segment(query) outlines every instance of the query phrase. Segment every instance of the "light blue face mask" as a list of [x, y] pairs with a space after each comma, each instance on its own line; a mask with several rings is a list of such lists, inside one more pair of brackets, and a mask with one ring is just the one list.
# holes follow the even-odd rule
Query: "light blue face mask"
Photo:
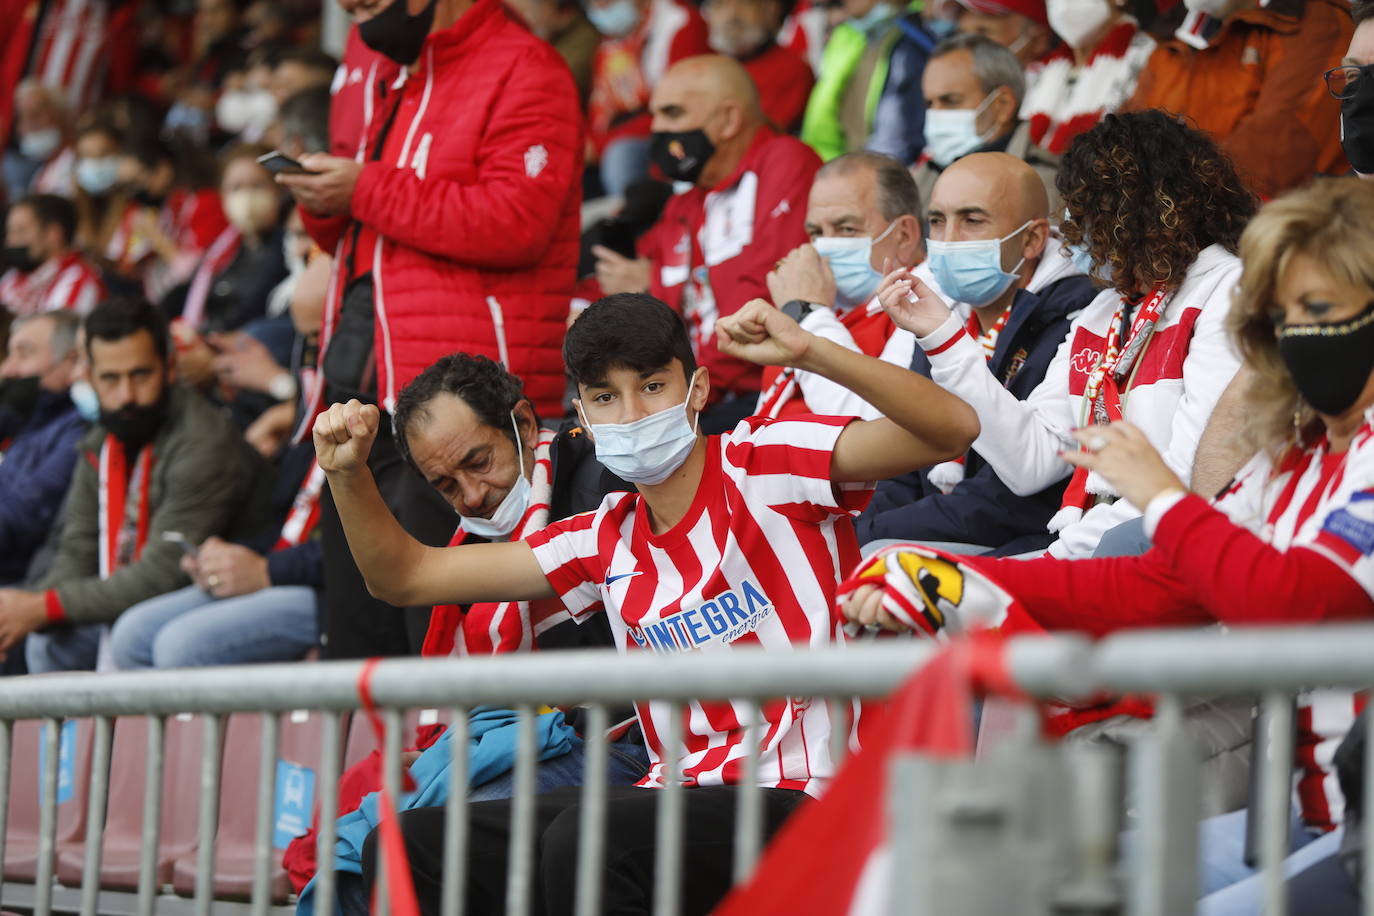
[[119, 160], [114, 155], [96, 158], [83, 158], [77, 160], [74, 172], [76, 183], [89, 194], [99, 196], [108, 192], [118, 180]]
[[595, 28], [604, 35], [615, 38], [624, 37], [634, 30], [640, 20], [640, 13], [633, 0], [616, 0], [605, 6], [596, 6], [590, 3], [585, 6], [586, 15]]
[[882, 274], [872, 266], [872, 247], [890, 234], [895, 226], [895, 219], [877, 238], [827, 237], [818, 237], [811, 242], [817, 253], [828, 261], [836, 283], [836, 306], [842, 309], [849, 309], [868, 302], [876, 291], [882, 279]]
[[98, 419], [100, 412], [100, 404], [97, 394], [89, 382], [83, 379], [79, 379], [73, 382], [69, 390], [69, 395], [79, 415], [86, 421], [92, 423]]
[[1020, 259], [1010, 273], [1001, 269], [1001, 244], [1025, 230], [1034, 220], [1028, 220], [1015, 230], [1002, 238], [994, 239], [949, 242], [927, 239], [927, 248], [930, 267], [937, 283], [944, 292], [955, 300], [976, 307], [986, 305], [999, 297], [1018, 277], [1016, 272], [1024, 262], [1024, 258]]
[[927, 151], [937, 166], [944, 167], [983, 146], [990, 138], [978, 133], [976, 125], [977, 119], [990, 104], [996, 93], [990, 92], [974, 109], [929, 109], [925, 112], [924, 135]]
[[887, 21], [894, 18], [897, 14], [897, 10], [892, 4], [884, 2], [878, 2], [868, 12], [861, 16], [849, 19], [847, 24], [858, 30], [867, 37]]
[[531, 485], [525, 473], [523, 454], [523, 445], [513, 412], [510, 419], [514, 430], [520, 471], [514, 484], [489, 518], [460, 516], [462, 526], [468, 533], [490, 540], [504, 539], [513, 532], [528, 509], [531, 499]]
[[1093, 264], [1091, 255], [1086, 246], [1080, 244], [1067, 246], [1070, 253], [1070, 259], [1074, 268], [1082, 274], [1091, 277]]
[[692, 388], [689, 384], [689, 396], [684, 402], [629, 423], [621, 424], [592, 424], [582, 417], [593, 436], [597, 460], [609, 470], [627, 482], [648, 485], [660, 484], [681, 467], [695, 444], [697, 436], [697, 422], [687, 422], [687, 409]]

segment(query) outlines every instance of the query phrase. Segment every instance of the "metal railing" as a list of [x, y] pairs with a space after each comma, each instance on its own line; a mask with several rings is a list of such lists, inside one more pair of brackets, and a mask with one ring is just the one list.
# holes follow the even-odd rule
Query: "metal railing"
[[[10, 679], [0, 689], [0, 857], [7, 823], [14, 720], [45, 720], [38, 863], [28, 898], [14, 900], [15, 884], [5, 884], [6, 903], [21, 902], [40, 915], [54, 911], [54, 871], [59, 727], [64, 719], [94, 719], [80, 902], [61, 907], [92, 915], [110, 911], [110, 895], [99, 886], [115, 716], [146, 716], [150, 721], [138, 891], [129, 897], [132, 912], [232, 912], [213, 892], [224, 720], [229, 713], [263, 714], [252, 893], [246, 912], [271, 913], [271, 833], [280, 714], [304, 708], [323, 714], [316, 798], [321, 812], [336, 809], [346, 714], [359, 708], [360, 663], [337, 662]], [[1206, 695], [1260, 696], [1273, 744], [1265, 750], [1258, 807], [1261, 864], [1269, 877], [1269, 914], [1283, 914], [1279, 865], [1285, 853], [1291, 793], [1291, 692], [1310, 686], [1358, 688], [1374, 684], [1374, 626], [1212, 632], [1137, 632], [1091, 644], [1074, 636], [1014, 641], [1006, 655], [1009, 673], [1022, 690], [1039, 697], [1076, 698], [1103, 691], [1159, 694], [1157, 724], [1133, 750], [1131, 789], [1140, 812], [1139, 849], [1125, 886], [1124, 910], [1137, 916], [1173, 916], [1190, 911], [1197, 889], [1193, 835], [1198, 810], [1188, 804], [1189, 771], [1197, 768], [1178, 723], [1184, 698]], [[507, 913], [530, 913], [534, 854], [535, 709], [542, 704], [588, 706], [575, 907], [580, 915], [600, 912], [598, 870], [605, 839], [608, 706], [633, 699], [671, 702], [722, 698], [753, 705], [787, 696], [839, 700], [886, 695], [931, 656], [933, 644], [907, 639], [810, 651], [702, 653], [673, 657], [572, 652], [490, 658], [384, 661], [376, 667], [370, 687], [385, 720], [384, 782], [400, 797], [404, 710], [426, 708], [449, 710], [453, 752], [449, 797], [462, 800], [467, 792], [468, 712], [479, 704], [513, 708], [519, 714]], [[172, 898], [157, 882], [165, 719], [182, 713], [204, 717], [194, 898]], [[657, 829], [655, 913], [675, 916], [681, 887], [683, 788], [668, 766]], [[467, 827], [464, 804], [447, 805], [443, 913], [463, 912]], [[762, 845], [762, 794], [739, 792], [734, 861], [736, 881], [750, 875]], [[319, 869], [315, 911], [331, 913], [336, 889], [332, 869]], [[1099, 773], [1080, 780], [1074, 791], [1083, 797], [1109, 798], [1113, 783]], [[333, 818], [320, 818], [318, 862], [331, 863], [336, 836]], [[899, 778], [888, 787], [893, 810], [909, 804], [919, 787]], [[897, 869], [895, 881], [908, 890], [920, 871]], [[843, 753], [847, 729], [836, 729], [831, 741], [837, 759]], [[747, 786], [760, 765], [756, 754], [744, 761]], [[1374, 842], [1366, 842], [1366, 875], [1374, 875]], [[908, 840], [899, 826], [891, 841], [898, 852]], [[1366, 895], [1366, 912], [1374, 916], [1374, 893]], [[664, 755], [675, 760], [680, 740]]]

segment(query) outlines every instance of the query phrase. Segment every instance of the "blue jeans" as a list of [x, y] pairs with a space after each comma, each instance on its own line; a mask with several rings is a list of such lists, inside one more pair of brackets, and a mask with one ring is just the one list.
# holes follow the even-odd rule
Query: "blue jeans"
[[[1257, 916], [1263, 909], [1263, 875], [1243, 863], [1247, 812], [1241, 810], [1205, 820], [1199, 825], [1200, 859], [1200, 876], [1204, 897], [1198, 903], [1197, 916]], [[1289, 878], [1320, 860], [1336, 854], [1339, 844], [1340, 831], [1322, 834], [1313, 832], [1295, 816], [1290, 829], [1290, 854], [1283, 862], [1283, 874]]]
[[194, 585], [134, 605], [117, 620], [111, 632], [111, 649], [116, 666], [121, 669], [189, 667], [292, 660], [299, 658], [318, 642], [317, 592], [305, 586], [274, 586], [246, 595], [217, 600]]
[[64, 671], [95, 670], [100, 639], [105, 627], [101, 624], [64, 624], [31, 633], [26, 638], [24, 648], [28, 671], [35, 674]]

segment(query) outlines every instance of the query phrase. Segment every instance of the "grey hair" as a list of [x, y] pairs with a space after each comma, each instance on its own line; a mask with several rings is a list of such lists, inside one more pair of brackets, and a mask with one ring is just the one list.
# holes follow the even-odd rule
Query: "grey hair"
[[985, 96], [1000, 87], [1005, 86], [1011, 91], [1018, 110], [1025, 94], [1025, 78], [1021, 63], [1013, 53], [1001, 45], [985, 36], [977, 34], [955, 34], [941, 41], [931, 53], [931, 60], [959, 51], [967, 51], [972, 55], [974, 76], [979, 80]]
[[56, 360], [63, 360], [76, 349], [77, 334], [82, 322], [81, 317], [73, 312], [65, 310], [56, 310], [29, 315], [16, 319], [11, 329], [12, 333], [34, 321], [47, 320], [52, 322], [50, 347]]
[[299, 140], [306, 152], [329, 152], [329, 115], [331, 98], [328, 86], [321, 86], [304, 89], [292, 95], [283, 101], [279, 111], [279, 123], [283, 137], [293, 137]]
[[873, 173], [877, 186], [877, 203], [883, 218], [890, 222], [904, 215], [911, 215], [920, 220], [922, 216], [922, 204], [919, 189], [908, 168], [895, 158], [871, 151], [856, 151], [841, 155], [825, 163], [817, 173], [816, 178], [838, 175], [849, 174], [861, 168], [868, 168]]

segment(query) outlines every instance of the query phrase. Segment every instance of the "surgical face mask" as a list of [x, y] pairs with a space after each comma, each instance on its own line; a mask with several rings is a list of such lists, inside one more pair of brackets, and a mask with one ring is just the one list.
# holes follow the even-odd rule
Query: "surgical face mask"
[[437, 0], [430, 0], [419, 14], [413, 16], [408, 13], [407, 0], [395, 0], [376, 15], [358, 25], [359, 36], [363, 43], [375, 51], [404, 66], [409, 66], [417, 60], [433, 23]]
[[625, 481], [638, 484], [655, 485], [663, 482], [682, 466], [696, 442], [698, 415], [691, 424], [687, 420], [687, 411], [692, 389], [690, 384], [688, 398], [681, 403], [630, 423], [620, 424], [592, 424], [583, 417], [594, 439], [596, 456], [602, 465]]
[[897, 11], [891, 3], [881, 2], [876, 4], [866, 13], [862, 16], [849, 19], [848, 24], [858, 30], [866, 36], [870, 36], [876, 30], [889, 20], [895, 18]]
[[633, 0], [614, 0], [610, 4], [603, 6], [588, 4], [585, 9], [587, 17], [598, 31], [607, 37], [618, 38], [628, 35], [638, 26], [641, 16], [638, 8]]
[[[276, 119], [277, 109], [275, 98], [267, 90], [242, 90], [223, 92], [216, 104], [216, 120], [221, 129], [228, 133], [252, 140], [259, 138]], [[395, 0], [400, 4], [405, 0]]]
[[948, 242], [927, 239], [927, 248], [930, 267], [939, 287], [953, 299], [975, 307], [984, 306], [1000, 297], [1017, 278], [1016, 272], [1024, 262], [1023, 257], [1009, 273], [1001, 269], [1001, 245], [1026, 229], [1033, 222], [1028, 220], [1011, 233], [999, 239]]
[[1087, 276], [1092, 276], [1092, 260], [1091, 255], [1086, 246], [1080, 244], [1068, 246], [1070, 260], [1074, 268], [1080, 273]]
[[523, 445], [513, 412], [510, 417], [514, 432], [520, 470], [514, 484], [489, 518], [471, 517], [460, 515], [463, 528], [473, 535], [491, 540], [499, 540], [508, 537], [516, 528], [528, 509], [531, 501], [531, 485], [524, 471]]
[[936, 164], [944, 167], [982, 146], [989, 138], [978, 133], [976, 125], [977, 119], [990, 104], [995, 95], [995, 91], [988, 94], [975, 109], [944, 110], [928, 109], [925, 114], [924, 132], [927, 150]]
[[895, 219], [877, 238], [818, 237], [812, 243], [817, 253], [828, 261], [836, 283], [836, 305], [844, 310], [869, 302], [882, 279], [882, 274], [872, 266], [872, 247], [890, 234], [895, 226]]
[[223, 210], [228, 221], [242, 232], [251, 235], [257, 235], [275, 225], [281, 206], [281, 199], [275, 191], [264, 188], [243, 188], [228, 192], [223, 199]]
[[1083, 48], [1088, 40], [1100, 34], [1112, 16], [1112, 7], [1108, 0], [1047, 0], [1047, 14], [1050, 27], [1070, 48]]
[[88, 381], [80, 379], [72, 383], [69, 391], [69, 395], [79, 415], [88, 423], [96, 422], [100, 415], [100, 405], [97, 393]]
[[770, 40], [771, 34], [760, 25], [735, 23], [723, 25], [711, 22], [708, 43], [712, 50], [720, 54], [737, 58], [742, 58], [750, 55], [765, 45]]
[[93, 196], [103, 196], [111, 190], [118, 181], [119, 159], [113, 155], [96, 158], [79, 158], [75, 166], [75, 179], [78, 186], [87, 193]]
[[1374, 366], [1374, 300], [1359, 315], [1348, 321], [1336, 324], [1279, 325], [1277, 329], [1279, 353], [1303, 399], [1316, 411], [1327, 416], [1340, 416], [1353, 406], [1363, 392]]
[[22, 155], [26, 158], [39, 161], [45, 161], [60, 147], [62, 139], [61, 132], [56, 128], [48, 128], [23, 134], [19, 139], [19, 148]]
[[1360, 75], [1355, 82], [1353, 94], [1341, 101], [1341, 132], [1340, 137], [1343, 150], [1352, 168], [1361, 175], [1374, 174], [1374, 66], [1360, 67]]

